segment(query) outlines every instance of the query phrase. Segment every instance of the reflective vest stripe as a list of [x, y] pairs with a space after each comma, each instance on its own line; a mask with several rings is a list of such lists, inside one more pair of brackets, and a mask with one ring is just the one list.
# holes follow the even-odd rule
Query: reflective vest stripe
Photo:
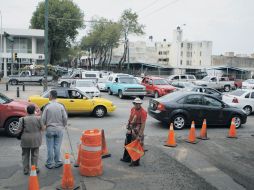
[[144, 154], [144, 152], [138, 149], [131, 147], [126, 147], [127, 150], [130, 150], [134, 151], [139, 154], [142, 155]]
[[95, 147], [82, 145], [82, 149], [88, 151], [101, 151], [102, 149], [102, 147], [101, 146], [97, 146]]

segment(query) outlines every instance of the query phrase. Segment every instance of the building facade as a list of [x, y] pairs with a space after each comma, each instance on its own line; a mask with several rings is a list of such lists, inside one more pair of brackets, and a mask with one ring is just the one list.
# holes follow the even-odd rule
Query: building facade
[[[44, 30], [30, 29], [2, 29], [2, 48], [0, 51], [0, 70], [3, 73], [4, 77], [7, 77], [7, 70], [9, 71], [13, 68], [14, 71], [17, 70], [24, 65], [29, 65], [39, 63], [43, 63], [44, 59]], [[17, 56], [17, 60], [16, 60], [12, 63], [14, 52]], [[12, 36], [13, 41], [11, 41], [6, 37], [5, 33], [7, 33], [11, 38]]]

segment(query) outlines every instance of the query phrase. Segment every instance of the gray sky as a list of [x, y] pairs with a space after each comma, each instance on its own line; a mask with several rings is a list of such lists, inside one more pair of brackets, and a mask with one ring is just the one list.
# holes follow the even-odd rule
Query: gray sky
[[[137, 12], [140, 17], [139, 21], [147, 27], [145, 29], [146, 35], [140, 39], [148, 39], [148, 36], [152, 35], [156, 41], [161, 41], [165, 38], [170, 42], [172, 39], [172, 31], [179, 25], [187, 24], [183, 28], [183, 32], [184, 38], [192, 41], [201, 40], [209, 40], [213, 41], [213, 54], [222, 54], [227, 51], [233, 51], [237, 53], [246, 54], [254, 53], [254, 0], [72, 0], [84, 11], [85, 19], [89, 19], [94, 16], [103, 17], [117, 21], [124, 9], [130, 8]], [[2, 14], [3, 28], [28, 28], [32, 14], [40, 0], [0, 0], [0, 10]], [[87, 29], [80, 32], [79, 37], [86, 33]]]

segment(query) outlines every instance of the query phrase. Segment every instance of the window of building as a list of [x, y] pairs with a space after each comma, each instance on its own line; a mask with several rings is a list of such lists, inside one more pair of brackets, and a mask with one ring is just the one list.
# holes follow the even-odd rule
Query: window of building
[[37, 39], [36, 42], [36, 53], [39, 54], [43, 54], [44, 52], [44, 39]]
[[181, 43], [181, 48], [183, 48], [183, 43]]
[[200, 44], [200, 47], [202, 47], [202, 41]]
[[187, 43], [187, 49], [190, 49], [191, 45], [190, 43]]
[[201, 59], [199, 62], [200, 66], [201, 64]]
[[202, 56], [202, 52], [200, 50], [200, 56]]
[[183, 51], [181, 51], [181, 56], [183, 56]]
[[182, 65], [182, 60], [180, 60], [180, 65]]

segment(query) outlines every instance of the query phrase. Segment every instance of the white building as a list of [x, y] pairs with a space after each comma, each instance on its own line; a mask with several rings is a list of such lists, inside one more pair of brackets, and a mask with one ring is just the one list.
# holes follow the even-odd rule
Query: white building
[[[43, 62], [44, 58], [44, 30], [30, 29], [4, 29], [3, 27], [1, 37], [2, 35], [2, 45], [0, 51], [0, 72], [4, 70], [4, 77], [7, 77], [7, 69], [9, 72], [12, 62], [12, 52], [17, 54], [17, 61], [15, 61], [13, 65], [14, 69], [19, 67], [23, 64], [32, 64], [39, 63]], [[14, 40], [13, 44], [9, 39], [8, 39], [4, 36], [4, 33], [8, 33]], [[13, 45], [13, 50], [12, 47], [12, 43]]]

